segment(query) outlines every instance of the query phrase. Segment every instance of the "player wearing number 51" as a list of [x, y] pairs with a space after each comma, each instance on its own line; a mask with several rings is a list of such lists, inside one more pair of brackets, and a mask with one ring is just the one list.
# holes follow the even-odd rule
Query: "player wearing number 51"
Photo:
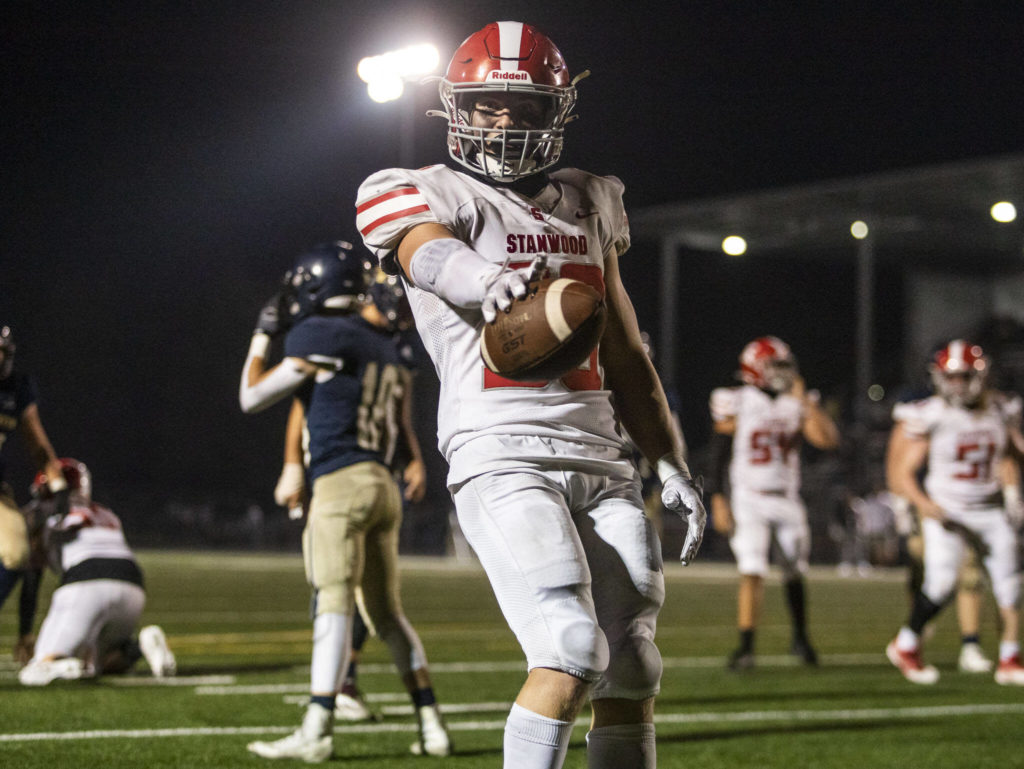
[[[921, 632], [948, 602], [956, 585], [958, 572], [970, 546], [981, 555], [1001, 617], [1001, 636], [995, 680], [998, 684], [1024, 685], [1024, 668], [1020, 660], [1019, 625], [1020, 580], [1017, 545], [1022, 519], [1019, 464], [1024, 452], [1024, 439], [1021, 434], [1021, 398], [987, 388], [986, 383], [991, 364], [979, 346], [957, 338], [936, 352], [930, 370], [936, 394], [923, 400], [898, 404], [894, 409], [894, 451], [891, 459], [892, 489], [909, 500], [919, 512], [924, 543], [924, 576], [905, 624], [886, 650], [888, 658], [912, 684], [934, 684], [940, 677], [936, 668], [921, 661]], [[917, 475], [923, 466], [927, 467], [922, 487]]]
[[[348, 664], [356, 599], [365, 618], [389, 649], [393, 662], [414, 704], [420, 735], [413, 749], [432, 755], [448, 755], [451, 746], [437, 707], [421, 642], [403, 612], [399, 597], [397, 555], [402, 506], [399, 489], [387, 465], [394, 453], [396, 440], [404, 440], [407, 455], [416, 460], [420, 456], [404, 405], [412, 380], [383, 313], [366, 301], [372, 275], [369, 257], [355, 254], [350, 244], [340, 241], [321, 245], [300, 256], [285, 277], [283, 292], [269, 301], [260, 314], [241, 377], [240, 402], [244, 411], [254, 413], [294, 394], [304, 406], [309, 442], [308, 478], [313, 488], [302, 542], [307, 579], [313, 589], [314, 623], [310, 699], [301, 728], [280, 740], [250, 742], [248, 750], [264, 758], [322, 762], [331, 758], [335, 699]], [[268, 371], [265, 366], [271, 337], [286, 332], [283, 361]]]
[[742, 386], [715, 389], [709, 401], [714, 428], [709, 482], [714, 530], [728, 537], [740, 574], [737, 615], [739, 645], [727, 661], [730, 669], [741, 670], [754, 666], [754, 635], [759, 620], [773, 536], [778, 546], [792, 628], [791, 653], [805, 664], [814, 665], [818, 659], [806, 632], [804, 576], [808, 566], [810, 535], [805, 507], [800, 497], [800, 443], [802, 438], [818, 449], [836, 449], [840, 437], [833, 421], [819, 406], [816, 392], [807, 393], [789, 346], [777, 337], [767, 336], [751, 341], [743, 350], [739, 358]]
[[[653, 700], [658, 691], [663, 666], [654, 639], [656, 619], [665, 596], [658, 540], [645, 516], [638, 472], [619, 428], [619, 421], [662, 476], [665, 505], [688, 520], [682, 562], [693, 560], [702, 537], [706, 513], [685, 464], [662, 387], [644, 350], [632, 305], [621, 280], [617, 263], [631, 245], [619, 179], [568, 168], [549, 171], [560, 159], [564, 127], [576, 102], [576, 84], [557, 46], [535, 27], [517, 22], [497, 22], [474, 33], [457, 49], [439, 86], [451, 160], [469, 173], [438, 164], [418, 170], [392, 168], [373, 174], [359, 187], [356, 226], [386, 272], [404, 276], [418, 329], [440, 378], [439, 447], [449, 463], [448, 483], [462, 529], [483, 564], [505, 617], [525, 651], [529, 673], [505, 725], [504, 760], [506, 769], [558, 769], [562, 764], [577, 714], [589, 695], [594, 710], [586, 757], [590, 767], [655, 767]], [[480, 352], [481, 330], [526, 296], [543, 263], [551, 277], [588, 283], [605, 299], [606, 325], [595, 349], [584, 349], [580, 365], [555, 378], [535, 382], [505, 378], [486, 367]]]

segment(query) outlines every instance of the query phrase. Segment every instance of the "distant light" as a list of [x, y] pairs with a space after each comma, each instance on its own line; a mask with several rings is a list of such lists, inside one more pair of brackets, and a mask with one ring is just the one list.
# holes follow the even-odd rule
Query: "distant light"
[[382, 103], [399, 99], [402, 95], [404, 91], [404, 85], [402, 79], [396, 76], [379, 76], [368, 82], [367, 90], [370, 97], [374, 102]]
[[877, 402], [882, 400], [885, 396], [885, 390], [881, 385], [873, 384], [868, 389], [867, 394], [870, 400]]
[[1016, 208], [1012, 202], [1002, 201], [994, 204], [990, 210], [990, 214], [995, 221], [1002, 223], [1007, 223], [1012, 222], [1016, 219], [1017, 213]]
[[[435, 71], [440, 62], [440, 55], [435, 45], [423, 43], [378, 55], [364, 58], [357, 64], [357, 74], [368, 86], [368, 91], [372, 99], [381, 102], [400, 98], [403, 88], [400, 81], [415, 79]], [[396, 90], [395, 84], [396, 79], [399, 84]]]
[[733, 235], [727, 237], [722, 241], [721, 248], [727, 255], [736, 256], [743, 255], [747, 249], [747, 242], [740, 236]]
[[865, 222], [858, 220], [852, 223], [850, 227], [850, 231], [853, 237], [858, 240], [866, 238], [869, 232], [868, 226]]

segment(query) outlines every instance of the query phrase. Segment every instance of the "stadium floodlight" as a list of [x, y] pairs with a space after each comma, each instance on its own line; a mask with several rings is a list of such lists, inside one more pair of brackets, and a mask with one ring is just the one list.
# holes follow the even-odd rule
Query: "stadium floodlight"
[[852, 223], [850, 227], [851, 235], [856, 239], [861, 240], [867, 237], [869, 230], [868, 226], [865, 222], [858, 220]]
[[1008, 223], [1012, 222], [1016, 219], [1017, 213], [1016, 208], [1013, 203], [1006, 201], [1001, 201], [996, 203], [991, 207], [990, 212], [991, 217], [996, 221], [1002, 223]]
[[379, 103], [396, 100], [401, 97], [404, 90], [403, 82], [421, 77], [435, 71], [441, 61], [437, 47], [429, 43], [423, 43], [365, 58], [358, 63], [357, 74], [366, 84], [370, 98]]
[[736, 235], [730, 235], [723, 240], [721, 246], [724, 253], [731, 256], [739, 256], [744, 254], [747, 249], [747, 244], [744, 238]]

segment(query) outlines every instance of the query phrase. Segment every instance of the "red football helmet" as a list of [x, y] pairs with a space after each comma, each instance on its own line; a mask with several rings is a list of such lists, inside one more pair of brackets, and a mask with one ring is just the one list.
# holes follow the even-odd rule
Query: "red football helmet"
[[990, 365], [981, 347], [961, 339], [955, 339], [935, 353], [930, 370], [935, 389], [946, 401], [955, 406], [972, 406], [979, 401], [984, 391]]
[[[62, 473], [72, 496], [77, 495], [87, 503], [91, 503], [91, 474], [86, 465], [78, 460], [65, 457], [60, 459]], [[31, 486], [31, 494], [38, 499], [48, 499], [52, 496], [48, 484], [49, 479], [44, 471], [40, 471], [35, 477]]]
[[[580, 78], [570, 81], [568, 70], [560, 51], [543, 33], [528, 24], [505, 21], [489, 24], [466, 39], [454, 54], [439, 88], [444, 111], [428, 113], [448, 118], [448, 146], [451, 157], [462, 166], [500, 182], [510, 182], [548, 168], [557, 162], [562, 150], [564, 125], [576, 102], [575, 84]], [[507, 98], [519, 97], [529, 104], [533, 124], [526, 128], [485, 128], [472, 126], [471, 116], [477, 103], [498, 95]]]
[[744, 383], [778, 393], [786, 392], [792, 388], [796, 372], [796, 362], [788, 345], [777, 337], [765, 336], [754, 340], [746, 345], [740, 355], [740, 378]]

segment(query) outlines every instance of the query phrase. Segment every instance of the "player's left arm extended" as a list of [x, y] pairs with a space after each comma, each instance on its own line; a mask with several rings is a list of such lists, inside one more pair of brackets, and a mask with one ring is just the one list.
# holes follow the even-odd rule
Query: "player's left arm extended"
[[688, 528], [681, 559], [685, 565], [695, 557], [703, 536], [706, 514], [699, 491], [694, 485], [683, 455], [683, 445], [660, 381], [652, 362], [644, 350], [633, 306], [622, 283], [616, 255], [610, 253], [605, 259], [605, 296], [607, 315], [605, 331], [600, 343], [600, 355], [607, 385], [613, 394], [617, 413], [636, 446], [656, 468], [663, 485], [662, 498], [665, 507], [687, 518]]
[[407, 369], [403, 369], [402, 374], [404, 382], [403, 394], [400, 402], [399, 437], [408, 460], [403, 472], [403, 480], [405, 484], [404, 495], [405, 499], [412, 502], [419, 502], [424, 498], [426, 491], [426, 471], [421, 449], [413, 424], [412, 416], [413, 374]]
[[265, 409], [296, 391], [301, 384], [316, 373], [318, 367], [302, 358], [290, 357], [286, 358], [269, 370], [266, 369], [266, 361], [271, 337], [262, 333], [255, 333], [252, 338], [248, 355], [242, 372], [239, 391], [239, 400], [242, 410], [247, 413], [256, 413]]

